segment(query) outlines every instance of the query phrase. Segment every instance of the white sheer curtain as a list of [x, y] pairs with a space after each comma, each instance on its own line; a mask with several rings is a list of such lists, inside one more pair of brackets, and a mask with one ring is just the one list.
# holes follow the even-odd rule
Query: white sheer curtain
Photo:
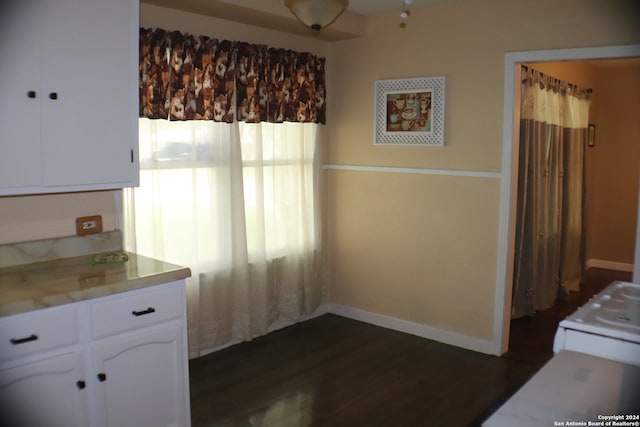
[[295, 321], [315, 311], [321, 305], [323, 292], [321, 279], [317, 139], [318, 125], [309, 123], [219, 123], [208, 121], [175, 121], [140, 119], [141, 186], [124, 192], [124, 201], [126, 248], [148, 256], [190, 267], [193, 275], [187, 282], [190, 357], [196, 357], [232, 342], [251, 339], [264, 334], [276, 323]]

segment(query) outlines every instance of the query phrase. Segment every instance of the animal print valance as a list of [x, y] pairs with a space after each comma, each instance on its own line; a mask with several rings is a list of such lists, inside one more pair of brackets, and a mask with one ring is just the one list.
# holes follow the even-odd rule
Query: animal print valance
[[140, 28], [140, 112], [140, 117], [176, 120], [210, 120], [226, 122], [238, 121], [255, 122], [265, 121], [272, 122], [288, 121], [325, 123], [325, 60], [309, 53], [302, 53], [239, 42], [220, 40], [173, 31]]

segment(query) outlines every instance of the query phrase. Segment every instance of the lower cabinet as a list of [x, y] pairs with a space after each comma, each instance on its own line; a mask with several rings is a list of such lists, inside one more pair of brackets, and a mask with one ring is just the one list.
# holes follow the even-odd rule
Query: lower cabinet
[[150, 426], [161, 427], [174, 427], [183, 426], [186, 418], [185, 405], [183, 336], [182, 325], [174, 323], [149, 332], [131, 335], [124, 338], [105, 339], [93, 346], [92, 353], [94, 371], [98, 381], [95, 392], [96, 402], [97, 426], [102, 427]]
[[[0, 424], [15, 427], [45, 426], [50, 427], [190, 427], [187, 350], [186, 345], [186, 309], [184, 280], [72, 304], [61, 309], [41, 310], [0, 319], [0, 355], [11, 355], [0, 358]], [[78, 325], [73, 325], [78, 337], [74, 344], [59, 345], [56, 341], [56, 321], [64, 318], [66, 322], [75, 313]], [[65, 341], [74, 341], [69, 336]], [[63, 323], [59, 327], [71, 326]]]
[[17, 426], [33, 427], [37, 426], [60, 427], [84, 427], [89, 426], [86, 383], [84, 379], [82, 357], [80, 352], [52, 357], [0, 371], [0, 426]]

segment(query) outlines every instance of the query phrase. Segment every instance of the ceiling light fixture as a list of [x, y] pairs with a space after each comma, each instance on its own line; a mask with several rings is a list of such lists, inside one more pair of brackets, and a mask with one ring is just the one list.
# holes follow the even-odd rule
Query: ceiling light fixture
[[348, 6], [348, 0], [284, 0], [285, 6], [289, 8], [292, 13], [306, 26], [310, 28], [314, 31], [319, 31], [334, 22], [344, 11]]
[[400, 19], [401, 17], [402, 21], [400, 24], [401, 29], [402, 28], [406, 28], [406, 25], [407, 27], [406, 21], [410, 15], [409, 5], [410, 6], [412, 2], [412, 0], [403, 0], [403, 5], [402, 10], [400, 14]]

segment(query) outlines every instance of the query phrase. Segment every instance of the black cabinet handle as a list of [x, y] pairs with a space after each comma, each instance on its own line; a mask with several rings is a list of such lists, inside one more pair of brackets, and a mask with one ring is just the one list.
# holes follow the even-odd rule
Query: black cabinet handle
[[36, 91], [31, 90], [27, 92], [28, 99], [29, 98], [36, 98]]
[[38, 340], [38, 336], [34, 334], [31, 335], [23, 338], [11, 338], [10, 340], [11, 344], [16, 345], [22, 344]]
[[101, 373], [97, 374], [97, 377], [100, 382], [104, 382], [106, 379], [107, 378], [105, 373]]
[[76, 382], [77, 389], [78, 388], [80, 390], [84, 389], [86, 386], [85, 382], [81, 380], [80, 380]]
[[53, 92], [49, 93], [49, 98], [52, 100], [56, 100], [58, 99], [58, 95], [57, 92]]
[[155, 312], [156, 311], [153, 307], [149, 307], [145, 310], [139, 311], [132, 311], [132, 314], [135, 316], [140, 316], [150, 314]]

